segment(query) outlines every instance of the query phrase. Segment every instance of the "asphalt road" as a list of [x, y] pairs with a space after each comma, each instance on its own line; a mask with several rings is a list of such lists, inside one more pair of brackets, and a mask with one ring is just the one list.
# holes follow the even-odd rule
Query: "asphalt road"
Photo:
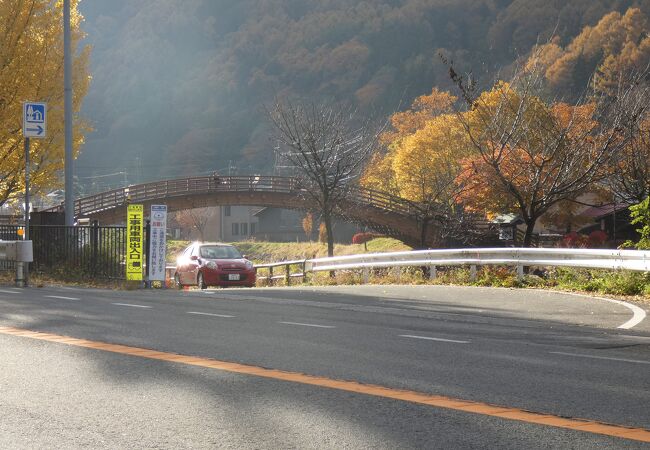
[[[634, 313], [623, 305], [602, 300], [536, 291], [441, 287], [357, 286], [344, 288], [284, 289], [230, 289], [202, 291], [114, 291], [56, 288], [0, 289], [0, 325], [84, 339], [318, 376], [326, 380], [344, 380], [526, 410], [567, 418], [579, 418], [650, 430], [650, 334], [646, 319], [629, 330], [616, 328], [630, 320]], [[0, 332], [0, 448], [446, 448], [649, 448], [648, 443], [438, 407], [284, 380], [109, 352]]]

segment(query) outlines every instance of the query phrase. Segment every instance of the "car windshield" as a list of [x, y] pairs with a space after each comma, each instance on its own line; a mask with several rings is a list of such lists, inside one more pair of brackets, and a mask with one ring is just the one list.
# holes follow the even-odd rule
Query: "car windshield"
[[241, 254], [235, 247], [229, 246], [202, 246], [200, 249], [200, 253], [201, 257], [208, 259], [235, 259], [242, 258]]

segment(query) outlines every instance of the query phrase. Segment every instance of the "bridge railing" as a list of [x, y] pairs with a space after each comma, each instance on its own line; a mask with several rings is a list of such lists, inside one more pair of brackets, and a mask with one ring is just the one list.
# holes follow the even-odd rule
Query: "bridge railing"
[[[298, 276], [320, 271], [359, 270], [363, 272], [364, 281], [368, 282], [369, 268], [398, 268], [412, 266], [430, 268], [430, 277], [435, 278], [438, 266], [469, 266], [473, 278], [476, 276], [476, 267], [483, 265], [503, 265], [516, 267], [518, 278], [523, 276], [525, 266], [598, 268], [615, 270], [650, 271], [650, 251], [623, 250], [578, 249], [529, 248], [472, 248], [474, 249], [436, 250], [424, 250], [400, 252], [363, 254], [334, 257], [310, 259], [304, 261], [301, 273], [287, 276]], [[261, 268], [265, 268], [284, 263], [276, 263], [255, 266]]]
[[[129, 202], [135, 203], [186, 195], [207, 193], [226, 192], [267, 192], [294, 193], [298, 195], [305, 190], [300, 184], [298, 179], [290, 177], [266, 176], [250, 175], [252, 176], [207, 176], [172, 179], [134, 185], [92, 195], [78, 199], [75, 204], [75, 216], [79, 217], [122, 206]], [[413, 211], [413, 205], [401, 198], [387, 193], [365, 188], [353, 188], [349, 194], [349, 201], [399, 214], [410, 215]]]

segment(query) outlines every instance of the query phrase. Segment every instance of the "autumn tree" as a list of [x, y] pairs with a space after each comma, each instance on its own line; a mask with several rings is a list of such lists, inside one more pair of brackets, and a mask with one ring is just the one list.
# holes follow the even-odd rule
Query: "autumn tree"
[[643, 69], [650, 63], [650, 35], [648, 35], [648, 17], [638, 8], [630, 8], [624, 14], [614, 11], [607, 14], [594, 26], [587, 26], [567, 45], [562, 47], [559, 37], [555, 37], [532, 52], [529, 64], [542, 66], [545, 79], [553, 90], [570, 96], [574, 93], [581, 93], [579, 88], [589, 82], [592, 88], [597, 91], [614, 93], [618, 87], [620, 74]]
[[[22, 105], [24, 101], [43, 101], [48, 103], [48, 122], [47, 137], [43, 139], [33, 139], [30, 146], [31, 171], [30, 182], [32, 191], [38, 194], [59, 184], [59, 173], [63, 168], [64, 161], [63, 54], [63, 2], [55, 2], [48, 0], [7, 0], [0, 2], [0, 22], [2, 26], [0, 33], [0, 205], [16, 200], [24, 190], [24, 177], [25, 167], [22, 130]], [[87, 91], [89, 83], [88, 65], [89, 47], [80, 48], [80, 40], [83, 36], [80, 26], [83, 19], [77, 8], [78, 2], [73, 0], [71, 6], [71, 21], [73, 58], [73, 113], [75, 117], [73, 132], [73, 151], [77, 155], [89, 128], [78, 116], [82, 101]]]
[[280, 157], [295, 168], [295, 174], [304, 188], [303, 193], [319, 209], [320, 219], [325, 225], [327, 235], [328, 255], [333, 257], [334, 239], [332, 222], [334, 214], [338, 212], [337, 208], [347, 196], [350, 188], [355, 186], [368, 158], [376, 146], [379, 130], [365, 122], [359, 124], [353, 110], [320, 104], [277, 102], [269, 113], [269, 117], [276, 131], [276, 138], [279, 145], [276, 151]]
[[[466, 80], [451, 72], [468, 103], [469, 111], [457, 114], [473, 147], [474, 155], [465, 159], [459, 181], [465, 186], [463, 198], [467, 205], [485, 211], [517, 211], [526, 225], [524, 246], [530, 246], [535, 225], [538, 219], [557, 203], [575, 197], [606, 177], [606, 169], [626, 142], [623, 131], [631, 117], [638, 117], [647, 107], [647, 90], [640, 94], [632, 81], [618, 86], [616, 95], [592, 95], [573, 104], [545, 101], [540, 95], [544, 87], [544, 79], [539, 70], [528, 68], [516, 73], [511, 83], [499, 82], [489, 91], [474, 95]], [[633, 112], [630, 116], [623, 113], [623, 104]]]
[[309, 211], [302, 220], [302, 227], [306, 237], [309, 240], [311, 240], [311, 236], [313, 229], [313, 214]]
[[647, 110], [639, 120], [628, 120], [628, 128], [624, 131], [627, 135], [627, 142], [617, 155], [612, 166], [612, 172], [608, 180], [608, 185], [619, 201], [635, 204], [642, 202], [650, 195], [650, 114]]
[[426, 248], [430, 225], [433, 221], [437, 222], [439, 240], [451, 229], [450, 217], [455, 217], [460, 210], [459, 203], [459, 185], [455, 182], [460, 169], [459, 161], [467, 154], [468, 146], [464, 131], [455, 115], [446, 114], [430, 119], [424, 127], [405, 139], [395, 148], [392, 167], [398, 189], [398, 195], [410, 202], [411, 208], [420, 228], [420, 246]]
[[454, 182], [459, 169], [458, 161], [466, 152], [465, 134], [456, 117], [450, 113], [456, 98], [448, 93], [434, 88], [431, 94], [421, 96], [416, 99], [408, 110], [393, 114], [390, 119], [390, 128], [381, 135], [381, 141], [384, 145], [384, 149], [374, 154], [362, 178], [363, 185], [401, 197], [410, 203], [412, 213], [419, 226], [420, 232], [420, 247], [426, 247], [429, 243], [429, 232], [431, 221], [438, 220], [438, 228], [443, 229], [442, 222], [456, 206], [457, 187]]

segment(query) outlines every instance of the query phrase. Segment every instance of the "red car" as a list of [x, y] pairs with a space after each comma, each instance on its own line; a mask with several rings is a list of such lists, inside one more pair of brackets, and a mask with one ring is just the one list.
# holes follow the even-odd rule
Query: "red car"
[[178, 258], [174, 277], [176, 285], [180, 290], [183, 286], [194, 285], [204, 289], [210, 286], [242, 286], [253, 287], [256, 282], [256, 271], [252, 262], [243, 257], [238, 249], [231, 245], [218, 243], [212, 243], [194, 242], [184, 250]]

